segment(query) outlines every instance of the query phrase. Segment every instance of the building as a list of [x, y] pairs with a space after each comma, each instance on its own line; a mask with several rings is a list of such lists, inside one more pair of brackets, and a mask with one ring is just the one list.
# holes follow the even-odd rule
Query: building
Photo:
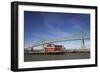
[[45, 49], [45, 52], [48, 53], [60, 52], [64, 52], [65, 50], [64, 46], [60, 45], [48, 44], [47, 44], [44, 49]]

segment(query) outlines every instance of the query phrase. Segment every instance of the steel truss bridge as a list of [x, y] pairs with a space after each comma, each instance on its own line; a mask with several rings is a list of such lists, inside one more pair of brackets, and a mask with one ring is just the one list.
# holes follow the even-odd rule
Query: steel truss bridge
[[90, 38], [89, 34], [78, 34], [74, 35], [61, 38], [51, 39], [40, 40], [39, 42], [33, 44], [30, 48], [39, 46], [43, 45], [47, 43], [55, 43], [60, 42], [69, 41], [82, 40], [80, 41], [81, 45], [81, 48], [85, 48], [85, 41], [83, 40], [90, 40]]

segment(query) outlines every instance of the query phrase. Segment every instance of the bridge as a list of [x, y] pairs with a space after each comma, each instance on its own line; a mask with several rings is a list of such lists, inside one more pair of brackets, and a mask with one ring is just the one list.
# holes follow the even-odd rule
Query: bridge
[[74, 35], [61, 38], [51, 39], [40, 40], [39, 42], [35, 43], [31, 46], [31, 48], [34, 47], [40, 46], [45, 44], [48, 43], [55, 43], [59, 42], [70, 41], [81, 40], [81, 48], [85, 48], [85, 41], [83, 40], [90, 40], [90, 38], [89, 34], [85, 34], [87, 33], [83, 34], [78, 34]]

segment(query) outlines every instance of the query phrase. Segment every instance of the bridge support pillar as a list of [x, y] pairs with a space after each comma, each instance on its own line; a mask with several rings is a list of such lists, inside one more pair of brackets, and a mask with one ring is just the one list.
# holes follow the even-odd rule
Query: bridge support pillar
[[81, 49], [85, 49], [85, 45], [84, 38], [82, 38], [81, 41]]

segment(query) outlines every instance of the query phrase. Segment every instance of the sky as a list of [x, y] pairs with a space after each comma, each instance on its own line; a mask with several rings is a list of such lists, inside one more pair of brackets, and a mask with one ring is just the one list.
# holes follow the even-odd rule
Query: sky
[[[73, 36], [71, 35], [79, 34], [83, 32], [86, 32], [88, 35], [90, 32], [90, 15], [88, 14], [71, 13], [62, 13], [54, 12], [56, 13], [52, 12], [38, 12], [28, 11], [24, 11], [24, 46], [25, 48], [33, 46], [31, 45], [34, 44], [39, 41], [49, 39], [58, 39], [56, 38], [60, 39], [64, 37]], [[79, 48], [80, 46], [80, 40], [76, 40], [76, 41], [57, 42], [60, 43], [66, 46], [66, 48]], [[90, 40], [86, 40], [85, 43], [86, 47], [90, 47]]]

